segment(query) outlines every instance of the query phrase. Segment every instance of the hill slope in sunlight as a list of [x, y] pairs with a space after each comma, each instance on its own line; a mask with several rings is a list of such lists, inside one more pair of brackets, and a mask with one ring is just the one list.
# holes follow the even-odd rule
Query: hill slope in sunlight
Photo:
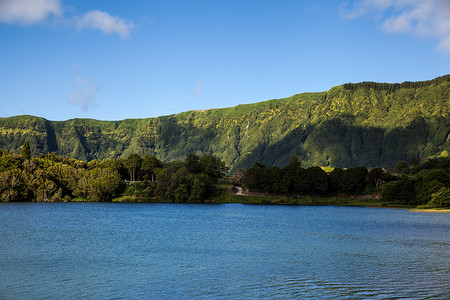
[[184, 159], [188, 153], [213, 154], [220, 158], [234, 170], [249, 167], [258, 161], [269, 166], [286, 164], [292, 154], [298, 155], [304, 162], [304, 166], [315, 165], [338, 167], [349, 167], [363, 165], [369, 167], [391, 167], [399, 160], [408, 161], [419, 153], [422, 158], [444, 155], [450, 151], [450, 74], [428, 81], [397, 84], [367, 82], [337, 86], [325, 92], [299, 94], [288, 98], [273, 100], [227, 108], [185, 112], [175, 115], [144, 119], [131, 119], [119, 121], [103, 121], [88, 119], [74, 119], [66, 121], [53, 121], [31, 116], [19, 116], [0, 119], [0, 147], [12, 151], [18, 151], [25, 141], [29, 142], [34, 155], [51, 152], [70, 157], [85, 160], [125, 157], [132, 153], [154, 155], [163, 160]]

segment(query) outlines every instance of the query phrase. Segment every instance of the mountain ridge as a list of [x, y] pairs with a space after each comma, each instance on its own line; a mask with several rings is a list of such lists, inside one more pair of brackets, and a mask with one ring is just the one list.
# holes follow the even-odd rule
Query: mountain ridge
[[314, 164], [337, 167], [350, 167], [360, 165], [371, 167], [390, 167], [400, 160], [407, 160], [418, 154], [424, 158], [444, 155], [450, 151], [450, 74], [426, 81], [395, 83], [383, 83], [367, 82], [342, 84], [324, 92], [302, 93], [287, 98], [277, 99], [225, 108], [186, 111], [171, 115], [149, 118], [126, 119], [117, 121], [102, 121], [93, 119], [77, 118], [61, 121], [51, 121], [44, 118], [32, 116], [17, 116], [0, 119], [0, 148], [17, 152], [26, 140], [30, 143], [34, 155], [51, 152], [83, 160], [125, 157], [132, 153], [143, 155], [154, 155], [163, 160], [184, 159], [191, 151], [200, 154], [214, 154], [227, 163], [232, 169], [247, 168], [258, 161], [269, 166], [280, 166], [287, 163], [291, 155], [298, 155], [306, 166]]

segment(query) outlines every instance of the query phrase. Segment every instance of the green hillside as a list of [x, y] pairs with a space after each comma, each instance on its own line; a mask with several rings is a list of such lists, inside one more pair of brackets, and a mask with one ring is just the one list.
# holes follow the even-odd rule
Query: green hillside
[[25, 141], [29, 142], [34, 155], [51, 152], [69, 157], [86, 160], [126, 157], [132, 153], [154, 155], [164, 161], [185, 158], [188, 153], [213, 154], [223, 160], [234, 170], [238, 168], [248, 168], [258, 161], [268, 166], [288, 164], [290, 155], [296, 154], [303, 160], [305, 166], [316, 165], [339, 167], [350, 167], [362, 165], [369, 167], [392, 167], [397, 161], [409, 159], [418, 154], [423, 158], [444, 155], [450, 151], [450, 74], [429, 81], [395, 84], [367, 82], [337, 86], [325, 92], [299, 94], [285, 99], [279, 99], [227, 108], [185, 112], [175, 115], [144, 119], [131, 119], [120, 121], [103, 121], [88, 119], [74, 119], [66, 121], [51, 121], [31, 116], [20, 116], [0, 119], [0, 148], [17, 152]]

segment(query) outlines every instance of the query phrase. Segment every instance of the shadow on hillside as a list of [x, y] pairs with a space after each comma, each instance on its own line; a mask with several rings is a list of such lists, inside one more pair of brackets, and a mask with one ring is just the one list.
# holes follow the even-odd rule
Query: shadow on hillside
[[450, 141], [445, 141], [450, 125], [450, 118], [438, 118], [427, 121], [420, 117], [415, 119], [406, 127], [389, 130], [376, 127], [366, 127], [353, 125], [355, 118], [351, 116], [347, 116], [341, 119], [335, 119], [324, 121], [318, 124], [313, 124], [305, 128], [297, 128], [280, 141], [271, 145], [259, 145], [251, 154], [238, 162], [233, 169], [248, 168], [259, 162], [268, 166], [283, 166], [288, 163], [291, 155], [297, 155], [303, 160], [305, 166], [316, 165], [338, 167], [346, 167], [365, 166], [370, 168], [377, 167], [391, 168], [399, 161], [408, 161], [418, 153], [424, 158], [450, 148]]

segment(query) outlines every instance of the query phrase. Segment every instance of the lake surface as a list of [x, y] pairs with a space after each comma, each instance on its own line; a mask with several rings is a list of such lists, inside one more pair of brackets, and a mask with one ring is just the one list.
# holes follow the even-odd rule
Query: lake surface
[[450, 214], [415, 213], [404, 210], [347, 207], [255, 206], [236, 204], [212, 205], [89, 203], [0, 203], [0, 299], [174, 299], [290, 299], [294, 298], [341, 299], [382, 299], [387, 298], [430, 299], [444, 299], [450, 295]]

